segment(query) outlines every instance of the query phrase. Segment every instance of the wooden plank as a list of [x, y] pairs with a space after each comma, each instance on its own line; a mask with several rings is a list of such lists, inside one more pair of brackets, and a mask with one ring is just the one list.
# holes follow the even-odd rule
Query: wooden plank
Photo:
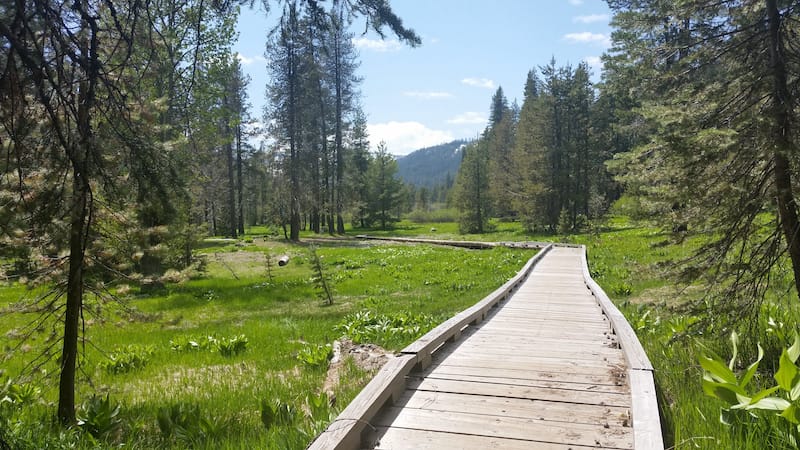
[[[445, 414], [435, 411], [409, 408], [405, 409], [393, 407], [388, 409], [386, 414], [377, 418], [376, 425], [381, 426], [421, 430], [524, 440], [571, 445], [596, 446], [620, 449], [633, 449], [633, 434], [631, 429], [619, 427], [607, 428], [603, 426], [576, 423], [562, 424], [533, 419], [505, 418], [475, 414], [452, 412]], [[442, 448], [460, 448], [457, 441]]]
[[409, 388], [421, 391], [444, 392], [498, 397], [517, 398], [592, 405], [630, 407], [630, 396], [622, 394], [605, 392], [594, 392], [547, 388], [532, 386], [520, 386], [501, 384], [435, 379], [409, 380]]
[[430, 450], [454, 449], [467, 450], [589, 450], [608, 449], [608, 447], [590, 447], [525, 440], [461, 434], [388, 427], [377, 427], [375, 435], [370, 442], [376, 450], [397, 450], [401, 449]]
[[[613, 334], [609, 334], [598, 337], [589, 337], [583, 338], [573, 337], [567, 341], [561, 335], [551, 336], [550, 337], [544, 336], [534, 338], [522, 337], [513, 340], [513, 342], [508, 344], [509, 348], [537, 345], [552, 346], [569, 350], [573, 348], [605, 348], [619, 350], [616, 346], [616, 341]], [[475, 334], [465, 337], [462, 336], [462, 345], [467, 344], [494, 344], [504, 340], [508, 342], [512, 340], [504, 338], [516, 338], [513, 333], [497, 334], [493, 337], [486, 334]]]
[[474, 413], [490, 416], [526, 418], [554, 422], [590, 424], [613, 427], [630, 427], [630, 409], [625, 407], [590, 405], [582, 405], [578, 408], [573, 404], [540, 400], [480, 396], [451, 393], [419, 391], [408, 391], [397, 403], [397, 407], [423, 409], [432, 411], [449, 412]]
[[[513, 359], [517, 365], [534, 369], [538, 367], [559, 366], [565, 369], [571, 367], [576, 368], [585, 367], [594, 369], [593, 372], [599, 369], [607, 371], [614, 367], [626, 367], [625, 362], [625, 356], [621, 354], [615, 357], [591, 358], [583, 358], [565, 359], [564, 355], [554, 354], [530, 355], [518, 355], [520, 354], [505, 359]], [[447, 356], [454, 361], [471, 361], [475, 363], [485, 362], [491, 364], [502, 359], [491, 353], [485, 353], [477, 354], [466, 352], [455, 352]]]
[[465, 352], [477, 356], [484, 355], [488, 358], [515, 358], [519, 357], [530, 358], [539, 358], [543, 357], [554, 358], [561, 358], [573, 360], [603, 361], [613, 364], [625, 365], [625, 359], [621, 350], [601, 347], [589, 348], [574, 348], [570, 349], [547, 346], [510, 347], [499, 344], [494, 344], [474, 345], [466, 343], [459, 345], [458, 352]]
[[516, 379], [525, 379], [558, 380], [562, 382], [566, 382], [590, 384], [610, 384], [623, 386], [627, 386], [627, 375], [622, 371], [623, 377], [616, 376], [610, 370], [600, 374], [581, 373], [524, 369], [504, 368], [496, 367], [490, 371], [483, 367], [466, 366], [454, 364], [450, 361], [446, 361], [436, 366], [428, 375], [443, 374], [487, 376]]
[[502, 369], [529, 370], [536, 370], [546, 372], [568, 372], [580, 374], [603, 376], [620, 373], [622, 378], [628, 377], [624, 366], [613, 367], [608, 365], [599, 364], [589, 364], [584, 361], [579, 362], [571, 361], [565, 361], [554, 359], [541, 359], [537, 361], [522, 361], [479, 358], [475, 358], [463, 355], [453, 355], [447, 359], [447, 364], [463, 366], [472, 366], [488, 370], [493, 368]]
[[359, 447], [361, 443], [361, 434], [367, 423], [388, 403], [400, 397], [405, 389], [405, 377], [411, 370], [416, 362], [415, 357], [411, 355], [402, 355], [389, 360], [367, 385], [339, 415], [327, 429], [310, 444], [309, 449], [318, 450], [354, 449]]
[[632, 406], [631, 411], [634, 429], [635, 448], [643, 450], [664, 450], [664, 445], [661, 430], [661, 425], [655, 387], [652, 372], [644, 370], [631, 370], [629, 375], [631, 384]]
[[443, 372], [433, 372], [423, 377], [421, 376], [410, 375], [411, 380], [423, 379], [438, 380], [465, 381], [483, 383], [490, 383], [508, 385], [547, 388], [551, 389], [570, 390], [589, 392], [603, 392], [619, 394], [630, 394], [630, 388], [626, 385], [607, 383], [584, 383], [564, 381], [558, 378], [510, 378], [495, 376], [489, 374], [479, 375], [450, 374]]

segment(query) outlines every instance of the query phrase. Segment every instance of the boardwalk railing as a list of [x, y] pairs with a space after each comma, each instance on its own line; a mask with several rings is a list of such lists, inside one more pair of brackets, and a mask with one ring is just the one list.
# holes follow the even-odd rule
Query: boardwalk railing
[[630, 385], [632, 401], [631, 410], [634, 438], [634, 448], [639, 449], [663, 449], [664, 447], [653, 373], [653, 367], [634, 331], [627, 320], [611, 301], [601, 287], [592, 279], [588, 267], [585, 245], [582, 257], [583, 274], [586, 285], [591, 291], [611, 323], [619, 344], [622, 349], [628, 363], [628, 377]]
[[[465, 330], [482, 322], [492, 310], [511, 295], [526, 279], [539, 261], [552, 249], [552, 245], [547, 245], [536, 255], [510, 280], [476, 304], [444, 322], [401, 351], [399, 355], [387, 363], [361, 392], [308, 448], [318, 450], [362, 448], [363, 438], [373, 430], [372, 422], [382, 410], [398, 401], [407, 388], [407, 377], [413, 372], [421, 372], [430, 365], [434, 354], [447, 343], [457, 341]], [[584, 246], [581, 257], [584, 282], [609, 320], [628, 364], [628, 376], [632, 397], [631, 414], [635, 449], [664, 450], [653, 378], [653, 369], [633, 330], [624, 317], [590, 276], [586, 260], [586, 250]]]

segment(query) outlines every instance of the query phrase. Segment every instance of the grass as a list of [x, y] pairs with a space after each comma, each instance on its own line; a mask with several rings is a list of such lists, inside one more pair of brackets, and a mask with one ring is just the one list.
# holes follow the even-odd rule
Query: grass
[[[211, 241], [198, 251], [208, 262], [206, 272], [199, 278], [168, 285], [155, 293], [130, 292], [127, 304], [136, 310], [133, 321], [123, 314], [106, 314], [86, 328], [93, 345], [87, 345], [84, 362], [93, 384], [83, 383], [79, 398], [86, 399], [94, 393], [106, 394], [122, 404], [122, 431], [97, 439], [101, 446], [113, 443], [135, 447], [180, 448], [190, 445], [201, 448], [303, 448], [372, 376], [352, 365], [347, 366], [333, 408], [312, 407], [325, 375], [325, 345], [344, 334], [397, 350], [436, 323], [471, 304], [512, 276], [532, 253], [502, 249], [479, 251], [428, 246], [370, 245], [350, 240], [318, 244], [323, 266], [334, 291], [334, 305], [324, 307], [310, 280], [313, 275], [307, 248], [274, 240], [275, 230], [254, 227], [242, 241]], [[654, 366], [668, 447], [679, 449], [740, 449], [789, 448], [786, 422], [768, 413], [735, 428], [720, 424], [721, 402], [703, 393], [698, 355], [711, 351], [730, 358], [729, 330], [696, 328], [699, 318], [686, 313], [680, 306], [703, 293], [703, 286], [678, 286], [668, 278], [670, 268], [696, 248], [697, 240], [680, 240], [658, 228], [615, 217], [590, 232], [565, 236], [529, 236], [516, 223], [494, 222], [495, 230], [483, 235], [459, 235], [456, 223], [398, 223], [392, 231], [349, 229], [350, 234], [503, 241], [524, 240], [570, 242], [588, 245], [591, 273], [615, 301], [634, 327]], [[757, 326], [739, 330], [746, 342], [736, 367], [740, 371], [755, 359], [755, 342], [760, 342], [767, 354], [753, 383], [769, 387], [777, 360], [797, 326], [797, 308], [780, 286], [768, 297]], [[18, 410], [0, 405], [0, 411], [32, 428], [18, 433], [31, 442], [58, 448], [76, 442], [80, 448], [94, 447], [87, 435], [56, 434], [45, 419], [53, 412], [54, 389], [38, 384], [43, 391]], [[196, 405], [206, 425], [200, 442], [188, 443], [174, 436], [165, 439], [155, 420], [160, 410], [177, 405]], [[227, 357], [217, 352], [174, 352], [169, 341], [185, 341], [209, 335], [222, 338], [244, 334], [249, 342], [244, 353]], [[104, 353], [133, 343], [153, 350], [144, 368], [115, 375], [99, 369]], [[3, 362], [4, 377], [14, 376], [45, 339], [46, 332]], [[0, 331], [6, 338], [6, 353], [15, 342], [15, 332], [32, 316], [5, 310], [0, 319]], [[25, 286], [0, 287], [0, 308], [6, 308], [22, 295], [34, 295]], [[292, 417], [267, 429], [262, 422], [263, 401]], [[271, 266], [272, 279], [268, 277], [266, 261], [285, 254], [291, 258], [287, 267]], [[313, 417], [306, 417], [311, 409], [318, 410]]]
[[[331, 416], [344, 407], [372, 375], [348, 365], [343, 382], [335, 391], [336, 403], [331, 410], [316, 408], [318, 417], [307, 417], [325, 378], [325, 366], [304, 364], [297, 356], [341, 337], [346, 316], [368, 311], [375, 316], [401, 320], [424, 316], [426, 320], [384, 330], [376, 341], [392, 350], [400, 349], [443, 320], [480, 299], [513, 275], [533, 253], [529, 251], [502, 249], [479, 251], [430, 246], [371, 245], [355, 242], [348, 246], [318, 244], [318, 253], [334, 293], [334, 305], [324, 306], [310, 280], [313, 275], [307, 247], [266, 239], [258, 230], [241, 242], [211, 241], [197, 252], [207, 260], [206, 272], [199, 278], [166, 284], [162, 289], [145, 293], [133, 288], [124, 298], [125, 307], [134, 314], [123, 313], [113, 302], [104, 304], [102, 314], [87, 318], [87, 343], [82, 358], [83, 377], [77, 397], [83, 401], [95, 395], [106, 396], [120, 404], [120, 426], [114, 433], [95, 438], [100, 446], [119, 445], [141, 448], [302, 448], [327, 424]], [[14, 379], [16, 384], [38, 386], [42, 392], [27, 401], [3, 405], [0, 410], [15, 431], [15, 443], [23, 447], [65, 447], [94, 448], [94, 440], [85, 433], [57, 433], [49, 418], [54, 413], [56, 362], [51, 362], [26, 381], [17, 376], [43, 344], [46, 335], [24, 344], [18, 340], [19, 330], [36, 315], [22, 312], [15, 305], [20, 297], [34, 294], [21, 285], [0, 287], [0, 333], [7, 336], [3, 379]], [[172, 350], [175, 343], [231, 339], [244, 334], [247, 342], [245, 351], [228, 357], [213, 348], [185, 351]], [[261, 414], [272, 405], [292, 412], [289, 419], [266, 428]], [[266, 259], [289, 254], [290, 264], [279, 268], [275, 262], [268, 277]], [[107, 369], [111, 353], [119, 361], [131, 361], [132, 369]], [[181, 430], [181, 419], [158, 421], [158, 417], [188, 417], [182, 432], [169, 432], [170, 427]]]

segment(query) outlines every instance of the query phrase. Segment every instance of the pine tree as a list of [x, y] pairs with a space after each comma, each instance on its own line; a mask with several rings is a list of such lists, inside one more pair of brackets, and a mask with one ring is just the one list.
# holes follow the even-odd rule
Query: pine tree
[[397, 169], [397, 162], [389, 152], [384, 142], [380, 142], [378, 146], [370, 165], [368, 175], [370, 190], [369, 208], [367, 214], [367, 222], [371, 224], [377, 223], [382, 230], [386, 230], [390, 224], [399, 220], [396, 212], [402, 201], [401, 195], [404, 184], [396, 177]]
[[[644, 103], [639, 112], [655, 130], [650, 141], [617, 158], [621, 182], [637, 186], [650, 208], [668, 218], [673, 228], [707, 236], [708, 240], [682, 272], [690, 279], [705, 278], [722, 307], [738, 309], [758, 306], [768, 285], [775, 281], [771, 271], [786, 256], [792, 268], [795, 288], [800, 296], [800, 231], [794, 182], [798, 175], [798, 132], [793, 127], [800, 98], [797, 94], [800, 49], [795, 45], [800, 7], [796, 2], [754, 1], [612, 2], [615, 24], [613, 61], [617, 77], [608, 81], [618, 85], [626, 83], [640, 93]], [[648, 76], [633, 77], [637, 71]]]
[[463, 233], [482, 233], [489, 230], [490, 207], [491, 201], [489, 194], [489, 163], [488, 146], [485, 139], [480, 139], [464, 148], [463, 159], [455, 183], [454, 190], [455, 202], [460, 212], [459, 223], [459, 230]]

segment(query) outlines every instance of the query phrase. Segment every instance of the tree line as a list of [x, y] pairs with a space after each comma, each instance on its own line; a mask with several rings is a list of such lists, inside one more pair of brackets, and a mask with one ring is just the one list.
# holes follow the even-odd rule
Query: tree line
[[569, 65], [559, 67], [553, 58], [549, 64], [530, 71], [527, 76], [522, 106], [509, 103], [501, 87], [497, 89], [491, 101], [488, 125], [480, 137], [466, 148], [454, 191], [455, 201], [461, 212], [460, 225], [463, 232], [486, 232], [491, 216], [521, 221], [528, 229], [550, 232], [578, 229], [590, 220], [601, 216], [618, 194], [617, 187], [605, 167], [605, 162], [615, 150], [609, 145], [613, 135], [607, 120], [609, 103], [601, 93], [598, 97], [590, 80], [589, 68], [584, 62], [573, 68]]
[[478, 140], [467, 147], [454, 192], [463, 232], [485, 232], [492, 216], [522, 221], [529, 229], [551, 232], [573, 230], [602, 215], [613, 202], [622, 196], [628, 215], [657, 222], [677, 241], [697, 236], [703, 243], [691, 258], [675, 263], [675, 274], [688, 283], [701, 280], [710, 287], [698, 306], [739, 314], [757, 311], [769, 286], [784, 285], [800, 296], [800, 222], [797, 195], [800, 172], [800, 40], [800, 4], [790, 0], [656, 1], [607, 0], [613, 14], [612, 46], [603, 56], [604, 67], [600, 83], [591, 84], [587, 65], [557, 67], [554, 61], [528, 73], [522, 107], [509, 104], [500, 88], [491, 100], [489, 124]]
[[[24, 0], [0, 5], [0, 147], [4, 153], [0, 173], [0, 257], [5, 277], [27, 284], [47, 286], [44, 294], [19, 307], [42, 314], [22, 332], [29, 336], [49, 329], [51, 337], [40, 355], [29, 363], [30, 371], [58, 359], [59, 396], [56, 415], [65, 426], [75, 424], [75, 386], [80, 362], [78, 357], [83, 318], [101, 313], [114, 298], [106, 282], [122, 277], [145, 281], [171, 268], [182, 268], [192, 263], [192, 249], [206, 232], [235, 236], [243, 232], [248, 217], [265, 214], [267, 205], [287, 216], [295, 239], [299, 204], [311, 206], [314, 220], [337, 223], [346, 204], [344, 190], [368, 189], [372, 182], [345, 181], [344, 162], [349, 157], [366, 179], [384, 180], [393, 167], [385, 155], [346, 156], [345, 142], [366, 150], [366, 137], [344, 123], [353, 116], [353, 85], [345, 82], [354, 67], [354, 56], [347, 53], [344, 20], [359, 16], [382, 36], [387, 30], [413, 46], [421, 42], [413, 31], [404, 27], [385, 0], [279, 2], [283, 7], [280, 29], [271, 35], [266, 52], [278, 59], [281, 50], [288, 50], [293, 71], [316, 51], [314, 77], [295, 81], [297, 101], [311, 102], [310, 90], [317, 89], [316, 101], [292, 111], [290, 132], [276, 119], [274, 134], [281, 147], [272, 152], [252, 149], [247, 143], [247, 80], [231, 47], [239, 7], [255, 3], [244, 1], [165, 0], [137, 1], [83, 0], [71, 2]], [[383, 213], [390, 198], [361, 194], [360, 201], [371, 201], [377, 213], [364, 206], [364, 220], [385, 223]], [[319, 171], [301, 175], [301, 164], [313, 165], [321, 163]], [[309, 178], [315, 183], [301, 193], [297, 188]], [[309, 21], [300, 37], [301, 21]], [[269, 12], [271, 1], [260, 5]], [[312, 199], [300, 198], [311, 191]]]

